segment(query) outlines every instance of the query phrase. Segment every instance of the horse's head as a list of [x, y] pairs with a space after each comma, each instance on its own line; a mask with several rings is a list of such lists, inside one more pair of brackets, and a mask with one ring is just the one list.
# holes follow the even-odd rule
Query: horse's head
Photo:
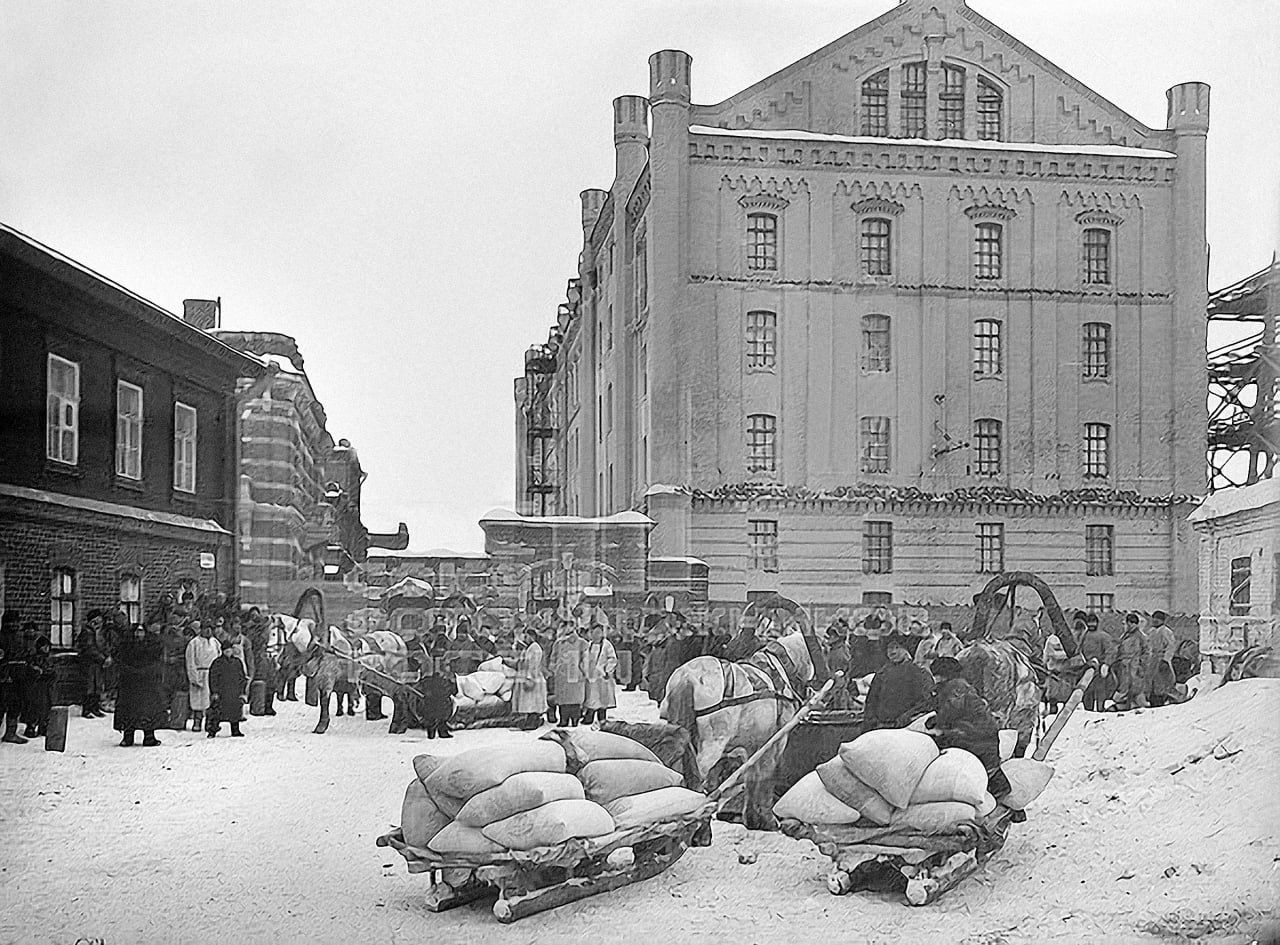
[[776, 641], [787, 655], [795, 669], [795, 677], [793, 681], [798, 692], [802, 690], [810, 683], [824, 684], [830, 676], [825, 653], [822, 645], [807, 627], [803, 625], [793, 632], [781, 637]]

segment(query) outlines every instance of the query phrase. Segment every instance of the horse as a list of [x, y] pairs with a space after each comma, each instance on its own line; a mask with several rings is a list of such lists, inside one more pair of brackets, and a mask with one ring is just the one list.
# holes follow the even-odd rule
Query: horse
[[[1042, 603], [1041, 614], [1046, 617], [1069, 659], [1078, 654], [1078, 643], [1068, 630], [1065, 619], [1052, 593], [1043, 581], [1025, 572], [1015, 572], [995, 577], [975, 599], [975, 613], [972, 628], [961, 638], [968, 644], [957, 656], [965, 677], [985, 700], [1002, 729], [1015, 729], [1018, 733], [1014, 754], [1023, 757], [1036, 730], [1047, 671], [1041, 661], [1048, 635], [1037, 618], [1018, 613], [1013, 596], [1015, 587], [1022, 585], [1029, 586], [1039, 594]], [[996, 619], [1007, 605], [1011, 611], [1009, 625], [1000, 632], [995, 629]], [[1011, 588], [1008, 598], [1001, 600], [996, 593], [1005, 587]]]
[[[675, 670], [668, 681], [660, 709], [660, 717], [688, 731], [696, 751], [699, 776], [706, 787], [716, 764], [732, 753], [755, 754], [799, 710], [809, 684], [826, 678], [825, 658], [814, 636], [803, 628], [768, 643], [743, 662], [733, 662], [709, 656], [696, 657]], [[745, 775], [743, 822], [748, 829], [773, 829], [776, 823], [772, 811], [774, 774], [787, 742], [782, 738]]]

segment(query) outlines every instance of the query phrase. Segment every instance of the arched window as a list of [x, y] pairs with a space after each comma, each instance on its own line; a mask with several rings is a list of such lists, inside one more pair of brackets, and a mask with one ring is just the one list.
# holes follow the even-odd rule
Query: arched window
[[862, 370], [872, 373], [883, 373], [891, 370], [891, 329], [889, 316], [881, 314], [870, 314], [862, 317], [863, 348]]
[[925, 138], [927, 134], [926, 118], [927, 108], [927, 71], [925, 62], [907, 64], [903, 66], [901, 93], [901, 135], [907, 138]]
[[1094, 285], [1110, 285], [1112, 281], [1111, 266], [1111, 231], [1103, 228], [1086, 228], [1083, 233], [1083, 265], [1084, 283]]
[[778, 238], [778, 221], [776, 215], [768, 213], [750, 213], [747, 218], [747, 233], [748, 241], [747, 256], [748, 268], [754, 271], [776, 271], [778, 267], [777, 262]]
[[979, 476], [995, 476], [1001, 473], [1002, 465], [1002, 423], [995, 419], [980, 419], [975, 422], [974, 441], [974, 473]]
[[943, 65], [943, 87], [939, 94], [939, 133], [941, 138], [964, 138], [965, 98], [965, 69], [955, 66]]
[[1000, 88], [986, 79], [979, 77], [977, 81], [977, 131], [979, 140], [1004, 141], [1003, 114], [1003, 94]]
[[747, 444], [748, 448], [747, 471], [751, 473], [766, 473], [771, 474], [777, 472], [777, 451], [776, 447], [777, 419], [774, 415], [755, 414], [747, 416]]
[[886, 276], [892, 273], [891, 256], [891, 223], [888, 219], [878, 218], [869, 218], [862, 221], [860, 243], [861, 269], [864, 274], [875, 276]]
[[981, 319], [975, 322], [974, 335], [974, 374], [981, 377], [1000, 376], [1003, 372], [1002, 324], [999, 320]]
[[974, 275], [977, 280], [999, 280], [1002, 275], [1002, 241], [1003, 227], [1000, 223], [983, 222], [977, 224], [975, 228], [974, 257]]
[[887, 69], [879, 72], [862, 82], [862, 118], [861, 131], [864, 136], [888, 137], [888, 117], [889, 76]]

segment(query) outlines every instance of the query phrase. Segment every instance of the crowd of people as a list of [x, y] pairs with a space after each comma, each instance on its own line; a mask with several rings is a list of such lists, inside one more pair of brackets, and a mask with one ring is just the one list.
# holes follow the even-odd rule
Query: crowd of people
[[[225, 721], [237, 737], [251, 680], [264, 680], [268, 694], [265, 714], [275, 714], [270, 702], [276, 685], [275, 660], [267, 646], [267, 622], [258, 608], [243, 609], [225, 594], [197, 596], [188, 591], [179, 599], [166, 592], [141, 622], [131, 624], [123, 611], [91, 610], [74, 642], [82, 717], [99, 718], [111, 713], [123, 747], [134, 746], [137, 732], [143, 733], [143, 747], [159, 746], [156, 731], [164, 729], [202, 731], [214, 738]], [[55, 681], [49, 638], [17, 611], [5, 611], [0, 636], [0, 704], [5, 714], [3, 742], [19, 744], [47, 735]]]

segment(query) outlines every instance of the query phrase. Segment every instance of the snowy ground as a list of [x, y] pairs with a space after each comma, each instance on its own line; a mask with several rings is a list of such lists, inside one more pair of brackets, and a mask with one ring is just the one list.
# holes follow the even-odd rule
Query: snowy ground
[[[831, 897], [823, 884], [828, 862], [809, 844], [717, 823], [713, 847], [691, 850], [667, 872], [649, 881], [502, 927], [483, 904], [435, 915], [422, 908], [426, 877], [408, 875], [400, 856], [373, 843], [396, 820], [414, 753], [503, 744], [529, 736], [503, 730], [468, 731], [447, 742], [386, 735], [385, 724], [341, 717], [325, 737], [310, 735], [315, 710], [290, 703], [273, 719], [249, 719], [244, 740], [167, 731], [160, 749], [120, 749], [109, 721], [73, 719], [67, 754], [45, 753], [37, 745], [0, 747], [0, 943], [202, 943], [311, 942], [378, 943], [614, 942], [883, 942], [1003, 945], [1026, 942], [1131, 943], [1197, 941], [1224, 945], [1251, 941], [1280, 901], [1280, 680], [1240, 682], [1177, 707], [1116, 717], [1078, 713], [1054, 750], [1058, 776], [988, 867], [932, 906], [916, 910], [879, 896]], [[656, 707], [627, 693], [620, 717], [651, 720]], [[1209, 755], [1173, 774], [1168, 769], [1206, 751]], [[755, 863], [740, 865], [738, 853], [757, 853]]]

